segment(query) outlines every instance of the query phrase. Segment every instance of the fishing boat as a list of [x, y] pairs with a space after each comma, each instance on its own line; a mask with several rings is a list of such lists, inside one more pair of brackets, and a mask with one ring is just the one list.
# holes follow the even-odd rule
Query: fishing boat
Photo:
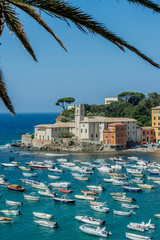
[[139, 209], [139, 206], [137, 205], [126, 204], [122, 204], [122, 207], [130, 209]]
[[127, 233], [125, 233], [127, 238], [133, 240], [152, 240], [152, 237], [149, 237], [135, 234], [129, 233], [125, 232]]
[[75, 195], [76, 198], [82, 200], [86, 200], [93, 201], [97, 198], [96, 197], [89, 195], [85, 194], [83, 195]]
[[81, 193], [90, 195], [94, 195], [94, 196], [98, 195], [98, 192], [92, 191], [81, 191]]
[[9, 218], [3, 217], [0, 216], [0, 223], [13, 223], [13, 218]]
[[4, 214], [5, 215], [11, 216], [15, 216], [22, 215], [22, 212], [18, 211], [20, 210], [15, 210], [9, 209], [11, 210], [0, 210], [0, 212]]
[[110, 212], [109, 211], [109, 208], [105, 207], [107, 206], [101, 205], [91, 205], [91, 208], [95, 211], [106, 213]]
[[144, 177], [144, 174], [142, 173], [134, 173], [130, 175], [133, 175], [131, 176], [138, 177]]
[[96, 219], [92, 217], [84, 216], [76, 216], [75, 218], [80, 221], [88, 224], [99, 225], [104, 225], [105, 223], [105, 221], [100, 219]]
[[125, 186], [123, 185], [127, 186], [130, 185], [130, 182], [128, 182], [121, 180], [117, 180], [115, 179], [112, 183], [113, 185], [118, 186]]
[[97, 236], [102, 237], [109, 237], [111, 234], [111, 232], [109, 232], [105, 231], [105, 227], [101, 229], [100, 227], [95, 228], [91, 228], [90, 226], [85, 225], [81, 225], [79, 228], [80, 230], [88, 234]]
[[145, 227], [141, 227], [141, 226], [137, 224], [138, 225], [132, 224], [131, 223], [127, 225], [127, 229], [128, 228], [132, 230], [143, 232], [146, 232], [144, 231], [149, 230]]
[[120, 197], [122, 196], [118, 197], [120, 196], [111, 196], [115, 199], [114, 200], [122, 202], [130, 202], [137, 201], [133, 198], [129, 198], [124, 195], [125, 196]]
[[143, 222], [141, 223], [134, 223], [132, 222], [129, 224], [134, 225], [138, 225], [142, 227], [146, 228], [146, 230], [151, 229], [155, 229], [156, 227], [156, 225], [155, 224], [151, 224], [151, 218], [148, 223]]
[[6, 200], [6, 204], [8, 205], [15, 206], [22, 206], [23, 204], [23, 202], [18, 202]]
[[28, 177], [36, 177], [37, 175], [37, 173], [30, 173], [22, 172], [23, 176]]
[[154, 217], [159, 218], [160, 218], [160, 214], [154, 214]]
[[67, 195], [63, 195], [62, 198], [53, 197], [55, 198], [53, 198], [55, 202], [60, 203], [75, 203], [75, 200], [74, 199], [70, 199]]
[[8, 185], [8, 187], [7, 185], [8, 189], [12, 191], [23, 192], [25, 191], [25, 188], [20, 186], [21, 185]]
[[66, 189], [61, 189], [60, 187], [59, 191], [67, 194], [70, 193], [72, 193], [74, 191]]
[[102, 191], [106, 189], [100, 184], [101, 185], [91, 185], [86, 187], [90, 189], [91, 189], [95, 191]]
[[35, 195], [37, 194], [34, 192], [30, 193], [32, 194], [26, 195], [24, 193], [24, 197], [26, 200], [33, 201], [37, 201], [41, 198]]
[[38, 224], [40, 226], [46, 227], [49, 228], [53, 228], [58, 227], [58, 223], [57, 222], [43, 221], [38, 221], [34, 220], [34, 222]]
[[140, 192], [142, 192], [142, 188], [138, 187], [140, 188], [135, 187], [125, 186], [123, 186], [123, 190], [129, 192], [137, 192], [135, 193]]
[[45, 219], [49, 219], [47, 220], [52, 219], [53, 219], [53, 215], [49, 214], [41, 213], [37, 212], [33, 212], [34, 217]]
[[130, 212], [120, 211], [113, 210], [114, 215], [125, 216], [131, 216], [133, 214], [131, 213], [137, 214], [135, 213], [131, 211]]
[[50, 186], [57, 188], [66, 188], [70, 187], [70, 183], [68, 182], [57, 182], [53, 183], [50, 183]]
[[53, 179], [60, 179], [60, 177], [59, 176], [51, 175], [48, 174], [48, 178]]
[[59, 162], [68, 162], [68, 160], [63, 158], [61, 158], [56, 160]]
[[48, 197], [55, 197], [56, 193], [54, 192], [55, 193], [51, 193], [49, 189], [46, 189], [46, 191], [43, 191], [39, 190], [38, 193], [43, 196]]

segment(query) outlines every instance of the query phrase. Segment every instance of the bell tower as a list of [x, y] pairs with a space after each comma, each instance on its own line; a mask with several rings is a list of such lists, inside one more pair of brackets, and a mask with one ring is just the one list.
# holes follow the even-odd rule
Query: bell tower
[[84, 118], [84, 105], [78, 105], [80, 106], [76, 106], [75, 109], [75, 137], [76, 139], [80, 139], [80, 131], [81, 133], [80, 124], [80, 120], [81, 122]]

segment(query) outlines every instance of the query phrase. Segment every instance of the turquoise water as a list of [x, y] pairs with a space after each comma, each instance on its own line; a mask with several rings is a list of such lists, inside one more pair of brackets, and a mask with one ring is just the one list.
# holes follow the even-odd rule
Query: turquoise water
[[[153, 223], [157, 224], [156, 230], [150, 230], [142, 235], [154, 236], [154, 239], [160, 240], [160, 219], [153, 218], [155, 213], [160, 213], [160, 185], [156, 185], [156, 188], [152, 190], [145, 190], [141, 193], [127, 193], [127, 196], [136, 198], [139, 210], [133, 210], [137, 214], [130, 217], [116, 216], [113, 215], [113, 209], [128, 211], [121, 207], [121, 203], [114, 201], [110, 195], [111, 192], [122, 191], [120, 186], [113, 186], [112, 184], [103, 182], [103, 178], [107, 177], [107, 174], [101, 174], [95, 168], [94, 174], [90, 176], [91, 180], [88, 182], [81, 182], [74, 179], [69, 170], [65, 170], [65, 173], [59, 175], [62, 181], [69, 181], [71, 184], [72, 193], [67, 196], [73, 199], [75, 194], [80, 194], [81, 190], [87, 190], [86, 186], [89, 185], [101, 183], [107, 190], [98, 194], [98, 201], [107, 201], [107, 205], [110, 209], [110, 213], [101, 213], [93, 211], [90, 207], [89, 201], [76, 200], [76, 203], [71, 205], [56, 203], [50, 198], [41, 196], [39, 202], [29, 202], [23, 198], [23, 193], [10, 191], [6, 188], [0, 186], [0, 193], [2, 196], [0, 199], [0, 209], [10, 209], [5, 203], [5, 199], [16, 201], [23, 201], [24, 205], [17, 208], [24, 214], [21, 216], [14, 217], [14, 224], [0, 224], [0, 239], [8, 240], [10, 239], [15, 240], [19, 239], [34, 240], [48, 240], [52, 239], [61, 240], [68, 240], [75, 239], [80, 240], [84, 239], [88, 240], [101, 239], [101, 238], [88, 235], [80, 231], [79, 227], [82, 223], [78, 222], [74, 217], [78, 215], [86, 215], [106, 220], [106, 230], [111, 231], [113, 235], [108, 238], [114, 240], [122, 240], [126, 239], [125, 235], [125, 231], [137, 234], [141, 234], [141, 233], [129, 230], [125, 227], [131, 222], [148, 222], [151, 217]], [[56, 154], [49, 155], [45, 153], [41, 154], [23, 151], [19, 149], [11, 149], [4, 145], [11, 142], [14, 140], [19, 140], [22, 133], [33, 131], [33, 126], [40, 123], [49, 122], [54, 122], [56, 115], [48, 114], [44, 114], [36, 115], [32, 114], [28, 116], [24, 115], [18, 116], [18, 120], [14, 120], [13, 129], [11, 119], [7, 120], [7, 114], [0, 119], [0, 123], [3, 127], [1, 137], [0, 162], [9, 162], [10, 159], [22, 163], [19, 165], [25, 165], [25, 162], [33, 160], [41, 161], [42, 160], [53, 160], [55, 163], [57, 158], [61, 158], [62, 157]], [[0, 174], [4, 174], [10, 183], [15, 184], [20, 184], [26, 187], [26, 193], [37, 192], [39, 191], [27, 185], [21, 183], [20, 178], [24, 178], [21, 171], [17, 168], [4, 168], [0, 167]], [[55, 229], [50, 229], [37, 226], [34, 222], [33, 211], [42, 212], [54, 215], [54, 220], [59, 223], [59, 227]], [[79, 154], [62, 156], [70, 161], [77, 159], [91, 161], [102, 158], [108, 161], [109, 156], [105, 155]], [[143, 153], [139, 154], [131, 154], [147, 160], [160, 162], [160, 157], [159, 153]], [[36, 170], [38, 177], [38, 179], [49, 184], [55, 180], [48, 179], [48, 173], [53, 174], [47, 170]], [[59, 196], [64, 195], [57, 191]], [[124, 158], [125, 159], [130, 155], [125, 155]], [[27, 125], [25, 129], [24, 122]]]

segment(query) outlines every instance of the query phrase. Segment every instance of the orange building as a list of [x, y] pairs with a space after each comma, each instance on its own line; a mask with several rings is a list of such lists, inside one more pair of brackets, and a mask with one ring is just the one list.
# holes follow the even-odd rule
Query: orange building
[[142, 127], [142, 141], [146, 143], [154, 143], [156, 140], [155, 135], [155, 131], [154, 127]]
[[112, 123], [108, 125], [108, 129], [105, 129], [103, 135], [104, 144], [109, 145], [113, 147], [125, 148], [127, 145], [127, 129], [125, 124], [119, 123]]

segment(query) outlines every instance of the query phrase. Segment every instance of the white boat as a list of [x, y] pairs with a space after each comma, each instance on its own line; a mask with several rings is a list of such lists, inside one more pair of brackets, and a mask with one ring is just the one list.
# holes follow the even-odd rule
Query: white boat
[[48, 186], [41, 182], [42, 183], [35, 183], [37, 184], [33, 183], [32, 186], [34, 188], [44, 190], [48, 189]]
[[25, 171], [29, 171], [34, 170], [32, 168], [28, 168], [25, 166], [18, 166], [21, 170]]
[[160, 181], [160, 177], [156, 177], [148, 176], [147, 174], [147, 179], [153, 181]]
[[122, 207], [130, 209], [139, 209], [139, 206], [137, 205], [126, 204], [122, 204]]
[[154, 217], [159, 218], [160, 218], [160, 214], [154, 214]]
[[1, 166], [4, 167], [17, 167], [18, 165], [19, 164], [9, 163], [1, 163]]
[[137, 184], [140, 188], [147, 189], [151, 189], [155, 188], [154, 185], [144, 184]]
[[50, 183], [50, 186], [57, 188], [66, 188], [70, 187], [70, 183], [68, 182], [57, 182], [53, 183]]
[[86, 200], [93, 201], [97, 198], [96, 197], [85, 194], [83, 195], [75, 195], [76, 198], [82, 200]]
[[106, 173], [113, 172], [113, 169], [106, 166], [102, 166], [96, 169], [98, 170], [98, 171]]
[[46, 189], [46, 191], [40, 191], [39, 189], [38, 193], [43, 196], [50, 197], [54, 197], [56, 195], [53, 193], [51, 193], [49, 189]]
[[61, 159], [57, 159], [58, 162], [67, 162], [69, 160], [62, 158]]
[[4, 215], [11, 216], [17, 216], [22, 214], [19, 210], [15, 210], [9, 209], [11, 210], [0, 210], [0, 212], [4, 214]]
[[127, 233], [125, 233], [127, 238], [133, 240], [152, 240], [152, 237], [149, 237], [135, 234], [129, 233], [125, 232]]
[[33, 192], [29, 195], [24, 194], [24, 198], [27, 200], [32, 201], [37, 201], [41, 198], [35, 195], [37, 194]]
[[37, 173], [30, 173], [22, 172], [23, 176], [28, 177], [33, 177], [37, 176]]
[[45, 219], [49, 219], [47, 220], [52, 219], [53, 219], [53, 215], [49, 214], [41, 213], [37, 212], [33, 212], [34, 217]]
[[23, 202], [18, 202], [6, 200], [6, 204], [8, 205], [15, 206], [22, 206], [23, 204]]
[[87, 186], [87, 188], [97, 191], [102, 191], [106, 189], [102, 186], [100, 185], [89, 185], [91, 186]]
[[139, 184], [144, 183], [144, 179], [143, 181], [141, 178], [135, 178], [130, 180], [132, 181], [130, 182]]
[[1, 178], [0, 181], [0, 186], [2, 187], [6, 187], [10, 184], [6, 182], [5, 181], [5, 180]]
[[149, 230], [145, 227], [141, 227], [141, 226], [137, 224], [137, 225], [131, 223], [127, 225], [127, 229], [128, 228], [132, 230], [143, 232], [146, 232], [144, 231]]
[[115, 199], [114, 200], [122, 202], [130, 202], [137, 201], [133, 198], [129, 198], [124, 195], [122, 196], [118, 197], [120, 196], [111, 196]]
[[54, 172], [62, 173], [65, 172], [61, 169], [58, 169], [57, 167], [53, 168], [48, 168], [48, 170]]
[[111, 183], [116, 180], [112, 178], [108, 178], [110, 179], [103, 179], [104, 181], [108, 183]]
[[74, 176], [75, 179], [81, 181], [89, 181], [90, 179], [90, 178], [83, 176]]
[[109, 208], [105, 207], [107, 206], [101, 205], [91, 205], [91, 208], [96, 211], [100, 212], [107, 213], [109, 212]]
[[59, 176], [51, 175], [48, 174], [48, 178], [53, 179], [60, 179], [60, 177]]
[[57, 222], [43, 221], [38, 221], [34, 220], [35, 224], [36, 223], [40, 226], [51, 228], [54, 228], [58, 226]]
[[90, 204], [93, 205], [99, 206], [103, 206], [108, 202], [103, 202], [91, 201]]
[[136, 169], [131, 169], [127, 168], [126, 171], [131, 174], [143, 174], [142, 170]]
[[75, 218], [80, 221], [88, 224], [99, 225], [104, 225], [105, 223], [105, 221], [100, 219], [96, 219], [92, 217], [84, 216], [76, 216]]
[[105, 227], [101, 229], [100, 227], [94, 228], [92, 228], [86, 225], [81, 225], [79, 228], [80, 230], [88, 234], [97, 236], [102, 237], [110, 237], [108, 236], [112, 234], [111, 233], [106, 231], [105, 232]]
[[126, 195], [126, 192], [114, 192], [109, 194], [112, 196], [121, 196]]
[[135, 214], [134, 212], [130, 211], [131, 212], [119, 211], [113, 210], [114, 215], [125, 216], [131, 216], [133, 212]]
[[146, 230], [151, 229], [155, 229], [156, 227], [156, 225], [155, 224], [151, 224], [151, 218], [148, 223], [143, 222], [141, 223], [134, 223], [132, 222], [129, 224], [134, 225], [138, 225], [142, 227], [146, 228]]
[[13, 218], [1, 217], [0, 215], [0, 223], [13, 223]]

